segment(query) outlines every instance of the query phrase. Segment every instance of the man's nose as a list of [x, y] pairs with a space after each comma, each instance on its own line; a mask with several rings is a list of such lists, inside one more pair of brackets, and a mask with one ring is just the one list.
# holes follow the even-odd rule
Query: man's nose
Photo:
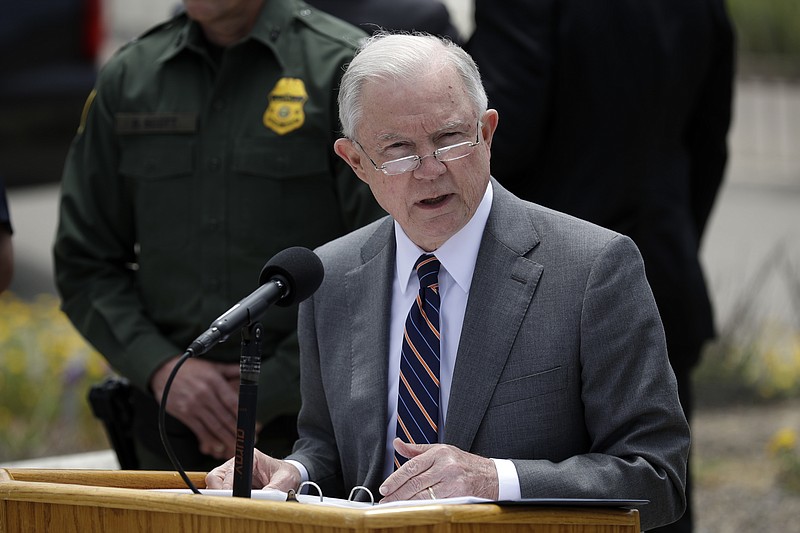
[[414, 177], [418, 179], [432, 179], [437, 177], [447, 171], [445, 163], [441, 162], [431, 153], [420, 158], [419, 167], [414, 172]]

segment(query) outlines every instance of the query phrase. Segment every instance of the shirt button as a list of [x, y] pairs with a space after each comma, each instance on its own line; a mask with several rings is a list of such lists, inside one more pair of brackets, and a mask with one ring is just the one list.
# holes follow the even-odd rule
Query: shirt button
[[208, 166], [209, 170], [215, 171], [219, 169], [220, 167], [220, 159], [216, 157], [211, 157], [208, 162]]

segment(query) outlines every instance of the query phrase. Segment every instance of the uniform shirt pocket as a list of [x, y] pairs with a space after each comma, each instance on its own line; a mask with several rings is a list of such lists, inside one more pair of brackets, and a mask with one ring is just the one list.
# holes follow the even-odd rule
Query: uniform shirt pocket
[[234, 152], [233, 169], [238, 174], [275, 179], [287, 179], [327, 175], [329, 163], [329, 146], [323, 144], [323, 140], [301, 139], [248, 139], [238, 142]]
[[324, 243], [340, 235], [344, 230], [341, 204], [331, 164], [332, 154], [330, 145], [319, 139], [243, 139], [238, 141], [234, 152], [233, 165], [234, 178], [229, 185], [230, 200], [236, 209], [231, 211], [232, 232], [245, 237], [241, 241], [252, 253], [265, 254], [264, 240], [269, 234], [269, 245], [277, 249], [295, 245], [313, 247]]
[[194, 204], [193, 170], [193, 141], [189, 139], [166, 138], [162, 136], [127, 138], [121, 145], [119, 172], [127, 180], [133, 197], [138, 240], [142, 245], [142, 251], [168, 248], [175, 249], [185, 247], [191, 240], [187, 238], [191, 225], [191, 208]]

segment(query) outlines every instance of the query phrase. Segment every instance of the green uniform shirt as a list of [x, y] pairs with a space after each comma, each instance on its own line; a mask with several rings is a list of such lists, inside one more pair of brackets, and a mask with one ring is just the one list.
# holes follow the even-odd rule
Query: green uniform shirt
[[[60, 219], [54, 250], [57, 281], [65, 311], [80, 332], [106, 357], [112, 366], [146, 392], [151, 374], [168, 359], [181, 354], [219, 315], [257, 288], [259, 273], [270, 256], [292, 245], [313, 248], [382, 215], [368, 189], [332, 151], [339, 127], [335, 93], [344, 68], [363, 33], [296, 0], [268, 0], [250, 36], [226, 50], [209, 48], [198, 25], [183, 15], [157, 27], [124, 48], [102, 69], [67, 159], [63, 177]], [[259, 395], [259, 419], [267, 421], [278, 415], [296, 413], [299, 407], [299, 375], [296, 338], [296, 308], [272, 307], [261, 318], [266, 332]], [[239, 361], [241, 339], [238, 333], [203, 356], [214, 360]]]

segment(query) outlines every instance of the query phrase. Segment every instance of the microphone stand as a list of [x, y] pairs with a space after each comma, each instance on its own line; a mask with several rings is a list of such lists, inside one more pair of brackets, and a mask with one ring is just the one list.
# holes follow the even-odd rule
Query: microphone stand
[[259, 322], [241, 328], [242, 340], [241, 344], [239, 396], [233, 483], [233, 497], [251, 498], [254, 447], [256, 432], [256, 417], [258, 384], [261, 362], [261, 350], [263, 338], [263, 328]]

